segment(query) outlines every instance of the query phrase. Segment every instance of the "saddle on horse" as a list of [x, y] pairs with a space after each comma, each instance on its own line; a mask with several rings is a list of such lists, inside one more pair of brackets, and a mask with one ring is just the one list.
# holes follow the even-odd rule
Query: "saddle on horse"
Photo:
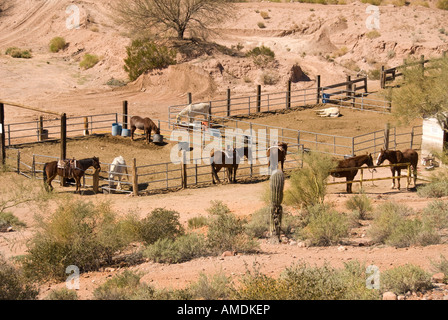
[[65, 160], [59, 160], [57, 165], [58, 169], [61, 169], [63, 173], [62, 175], [64, 178], [68, 178], [72, 177], [72, 176], [74, 169], [77, 169], [77, 160], [73, 159], [67, 159]]

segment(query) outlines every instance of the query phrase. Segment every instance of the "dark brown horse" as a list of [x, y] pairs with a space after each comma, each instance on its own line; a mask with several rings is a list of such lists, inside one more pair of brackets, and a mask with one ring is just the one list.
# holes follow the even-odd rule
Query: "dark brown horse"
[[146, 142], [148, 145], [151, 139], [151, 133], [153, 130], [156, 134], [160, 134], [160, 130], [156, 124], [149, 118], [148, 117], [144, 118], [142, 118], [138, 116], [134, 116], [130, 118], [131, 134], [131, 139], [133, 142], [134, 138], [134, 133], [136, 129], [144, 130], [146, 137]]
[[74, 178], [76, 182], [76, 189], [75, 193], [79, 191], [80, 192], [81, 184], [81, 179], [84, 175], [87, 169], [93, 166], [97, 170], [101, 170], [99, 159], [100, 158], [95, 157], [79, 160], [72, 159], [72, 160], [57, 161], [49, 162], [44, 164], [43, 173], [43, 179], [46, 190], [49, 191], [48, 186], [52, 192], [53, 188], [51, 183], [56, 177], [58, 175], [64, 178]]
[[[374, 167], [373, 159], [371, 154], [366, 154], [364, 155], [356, 156], [341, 160], [338, 161], [338, 164], [334, 171], [330, 173], [332, 177], [340, 178], [345, 177], [347, 182], [346, 189], [347, 193], [352, 193], [352, 185], [351, 181], [353, 181], [358, 171], [356, 168], [363, 166], [365, 163], [369, 167]], [[339, 170], [345, 168], [350, 170]]]
[[[286, 159], [287, 154], [288, 144], [283, 142], [279, 142], [277, 146], [273, 146], [268, 149], [267, 152], [268, 164], [268, 168], [272, 171], [276, 170], [278, 167], [278, 163], [281, 163], [281, 168], [283, 172], [284, 170], [284, 163]], [[271, 168], [271, 161], [273, 165], [273, 168]]]
[[220, 183], [220, 180], [218, 176], [218, 172], [224, 167], [227, 171], [227, 175], [229, 183], [236, 183], [236, 173], [241, 160], [244, 156], [249, 160], [251, 149], [247, 146], [239, 148], [235, 148], [231, 151], [222, 151], [220, 150], [212, 151], [210, 157], [211, 157], [210, 161], [212, 173], [212, 180], [213, 184], [216, 184], [215, 179]]
[[[381, 165], [385, 160], [388, 160], [390, 164], [410, 163], [412, 170], [413, 175], [414, 187], [416, 186], [417, 174], [418, 154], [415, 150], [411, 149], [407, 149], [403, 152], [399, 150], [387, 150], [381, 149], [380, 153], [377, 160], [377, 165]], [[396, 188], [395, 187], [395, 178], [398, 181], [397, 189], [400, 190], [400, 178], [398, 178], [401, 174], [401, 170], [408, 167], [405, 165], [402, 166], [394, 166], [390, 168], [392, 174], [393, 180], [392, 189]], [[409, 189], [410, 182], [408, 179], [407, 184], [407, 189]], [[397, 174], [397, 178], [394, 177], [396, 172]]]

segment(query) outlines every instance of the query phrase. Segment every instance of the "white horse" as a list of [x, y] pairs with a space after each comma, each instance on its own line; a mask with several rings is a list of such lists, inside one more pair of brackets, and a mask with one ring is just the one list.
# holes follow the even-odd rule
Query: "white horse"
[[176, 123], [179, 123], [182, 117], [187, 117], [190, 123], [192, 123], [197, 116], [204, 116], [205, 120], [207, 120], [211, 113], [211, 105], [208, 103], [198, 103], [196, 104], [190, 104], [179, 113], [176, 118]]
[[[113, 161], [110, 167], [109, 178], [109, 180], [114, 181], [116, 176], [118, 179], [118, 183], [117, 190], [121, 190], [121, 181], [122, 179], [126, 179], [126, 176], [128, 173], [126, 162], [122, 156], [117, 156]], [[111, 184], [112, 189], [114, 184], [114, 182], [110, 182]]]
[[318, 110], [316, 112], [319, 116], [324, 117], [339, 117], [340, 115], [340, 109], [337, 107], [329, 107], [329, 108]]

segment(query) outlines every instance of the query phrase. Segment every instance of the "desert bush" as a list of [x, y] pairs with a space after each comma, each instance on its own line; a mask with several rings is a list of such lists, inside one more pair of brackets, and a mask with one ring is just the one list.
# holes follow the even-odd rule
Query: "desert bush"
[[349, 225], [347, 217], [329, 206], [330, 205], [324, 205], [319, 204], [312, 206], [308, 206], [305, 211], [308, 213], [304, 228], [300, 230], [299, 237], [310, 241], [312, 245], [323, 246], [339, 244], [340, 240], [348, 235]]
[[179, 221], [179, 213], [175, 211], [161, 208], [156, 208], [146, 217], [139, 222], [138, 231], [139, 239], [147, 245], [155, 243], [158, 239], [166, 239], [175, 240], [177, 236], [183, 235], [185, 231], [183, 227]]
[[298, 170], [293, 171], [290, 178], [290, 187], [285, 192], [285, 203], [294, 206], [301, 206], [305, 207], [323, 203], [325, 199], [327, 188], [326, 180], [329, 175], [330, 170], [335, 167], [335, 163], [329, 156], [315, 152], [312, 152], [303, 156], [304, 167]]
[[94, 67], [99, 61], [99, 57], [93, 54], [85, 54], [82, 60], [79, 65], [80, 65], [81, 68], [86, 70]]
[[0, 210], [0, 232], [6, 231], [5, 230], [10, 227], [21, 228], [22, 228], [26, 226], [26, 224], [19, 219], [13, 214], [9, 212], [1, 212]]
[[365, 220], [371, 218], [369, 214], [372, 212], [373, 208], [371, 202], [371, 201], [365, 193], [361, 193], [355, 195], [346, 201], [345, 206], [350, 210], [356, 213], [356, 214], [359, 218], [360, 219]]
[[370, 80], [379, 80], [381, 76], [381, 70], [379, 69], [371, 69], [373, 70], [369, 70], [367, 75]]
[[127, 58], [124, 60], [125, 64], [124, 69], [128, 73], [130, 81], [133, 81], [146, 72], [156, 69], [162, 69], [167, 67], [176, 63], [176, 51], [165, 46], [157, 44], [151, 41], [138, 39], [133, 41], [131, 45], [126, 48], [127, 54]]
[[[270, 207], [265, 207], [258, 210], [251, 215], [249, 222], [245, 226], [245, 232], [251, 237], [259, 238], [263, 238], [269, 232], [270, 228]], [[294, 216], [285, 211], [283, 213], [281, 229], [286, 236], [292, 235], [300, 224], [299, 218], [298, 216]]]
[[378, 6], [382, 3], [382, 0], [361, 0], [362, 3], [368, 3], [373, 5]]
[[64, 38], [62, 37], [56, 37], [52, 39], [51, 40], [49, 46], [50, 51], [54, 53], [58, 52], [66, 47], [67, 44]]
[[22, 49], [15, 47], [9, 47], [5, 52], [5, 54], [10, 56], [14, 58], [19, 58], [28, 59], [32, 58], [32, 53], [31, 49], [27, 50]]
[[191, 229], [195, 229], [200, 228], [206, 226], [208, 222], [207, 217], [203, 216], [197, 216], [199, 217], [194, 217], [188, 220], [188, 228]]
[[411, 245], [426, 245], [435, 244], [440, 241], [440, 237], [435, 231], [433, 227], [429, 224], [424, 224], [420, 219], [416, 218], [412, 219], [407, 216], [413, 215], [413, 210], [407, 206], [388, 202], [379, 206], [374, 213], [374, 218], [368, 232], [373, 241], [397, 247], [407, 247]]
[[121, 87], [126, 86], [127, 82], [122, 80], [116, 79], [112, 77], [112, 78], [107, 81], [106, 84], [106, 85], [114, 87]]
[[39, 292], [37, 285], [27, 278], [22, 270], [15, 267], [9, 264], [0, 253], [0, 300], [33, 300], [37, 299]]
[[141, 274], [129, 270], [125, 270], [124, 272], [108, 280], [103, 284], [95, 289], [93, 293], [94, 299], [99, 300], [149, 300], [153, 299], [155, 292], [153, 288], [147, 285], [140, 283], [141, 278]]
[[380, 37], [381, 35], [376, 29], [370, 31], [365, 34], [368, 39], [374, 39]]
[[440, 200], [434, 200], [427, 205], [424, 209], [422, 213], [422, 220], [425, 225], [429, 225], [435, 228], [435, 229], [439, 229], [448, 228], [448, 202]]
[[257, 25], [260, 29], [262, 29], [266, 28], [266, 25], [262, 22], [258, 22]]
[[269, 70], [265, 71], [261, 74], [261, 83], [263, 83], [265, 85], [274, 85], [278, 83], [279, 79], [279, 75], [276, 73], [272, 71], [267, 71]]
[[444, 282], [447, 283], [448, 279], [448, 260], [445, 256], [441, 254], [440, 256], [440, 260], [438, 261], [432, 261], [431, 259], [431, 265], [435, 272], [441, 272], [445, 274]]
[[303, 262], [299, 262], [285, 269], [278, 279], [273, 278], [261, 273], [256, 267], [253, 271], [248, 270], [245, 275], [241, 278], [240, 284], [232, 294], [232, 298], [244, 300], [334, 300], [350, 299], [375, 300], [380, 299], [378, 290], [373, 290], [366, 288], [365, 281], [366, 277], [365, 270], [358, 262], [353, 262], [345, 264], [343, 269], [335, 269], [326, 264], [320, 267], [312, 267]]
[[201, 234], [192, 233], [180, 236], [174, 240], [166, 238], [160, 239], [146, 248], [143, 255], [157, 263], [180, 263], [191, 260], [198, 257], [208, 255], [205, 236]]
[[438, 0], [436, 4], [437, 9], [448, 10], [448, 0]]
[[260, 14], [260, 16], [264, 19], [269, 19], [270, 17], [269, 18], [269, 13], [265, 11], [261, 11]]
[[68, 288], [62, 288], [60, 289], [56, 289], [51, 291], [49, 295], [46, 298], [46, 300], [67, 301], [68, 300], [78, 300], [78, 295], [76, 291], [67, 289]]
[[258, 248], [258, 243], [253, 239], [248, 236], [245, 232], [245, 224], [248, 222], [244, 219], [241, 219], [232, 214], [226, 205], [219, 201], [215, 201], [212, 206], [207, 210], [210, 214], [209, 221], [209, 226], [207, 236], [207, 243], [211, 252], [219, 254], [224, 251], [253, 252]]
[[253, 60], [255, 65], [262, 67], [264, 67], [271, 62], [273, 62], [275, 58], [275, 54], [269, 47], [263, 46], [259, 46], [261, 47], [256, 47], [246, 53], [246, 57], [251, 57]]
[[219, 273], [213, 275], [207, 276], [206, 274], [200, 273], [199, 278], [197, 281], [190, 285], [189, 290], [194, 299], [217, 300], [228, 299], [231, 294], [231, 291], [233, 288], [232, 280], [223, 273], [219, 271]]
[[403, 294], [409, 291], [418, 291], [430, 289], [432, 287], [431, 280], [431, 276], [425, 271], [419, 267], [411, 264], [408, 264], [401, 266], [382, 272], [380, 276], [381, 290], [384, 292], [391, 291], [397, 294]]
[[109, 203], [101, 203], [96, 205], [92, 203], [67, 199], [61, 202], [56, 210], [45, 218], [41, 216], [37, 220], [38, 230], [28, 243], [28, 252], [23, 258], [23, 266], [28, 275], [42, 279], [57, 279], [61, 280], [66, 278], [65, 269], [71, 265], [77, 266], [81, 272], [96, 270], [102, 265], [111, 263], [114, 255], [128, 246], [130, 242], [136, 238], [136, 234], [130, 234], [129, 222], [127, 218], [119, 218], [117, 214], [112, 211]]
[[442, 169], [436, 173], [432, 174], [429, 178], [430, 182], [418, 187], [417, 189], [417, 193], [420, 197], [431, 198], [438, 198], [443, 197], [448, 195], [448, 170]]

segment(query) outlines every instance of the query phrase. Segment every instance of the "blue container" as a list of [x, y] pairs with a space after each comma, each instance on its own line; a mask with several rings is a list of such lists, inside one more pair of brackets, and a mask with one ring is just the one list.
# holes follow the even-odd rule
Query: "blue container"
[[329, 94], [325, 94], [324, 92], [323, 96], [322, 103], [328, 103], [328, 102], [330, 95]]
[[114, 136], [121, 135], [122, 127], [119, 123], [113, 123], [112, 126], [112, 136]]
[[125, 137], [129, 137], [131, 134], [130, 130], [128, 129], [122, 129], [121, 132], [121, 136]]

